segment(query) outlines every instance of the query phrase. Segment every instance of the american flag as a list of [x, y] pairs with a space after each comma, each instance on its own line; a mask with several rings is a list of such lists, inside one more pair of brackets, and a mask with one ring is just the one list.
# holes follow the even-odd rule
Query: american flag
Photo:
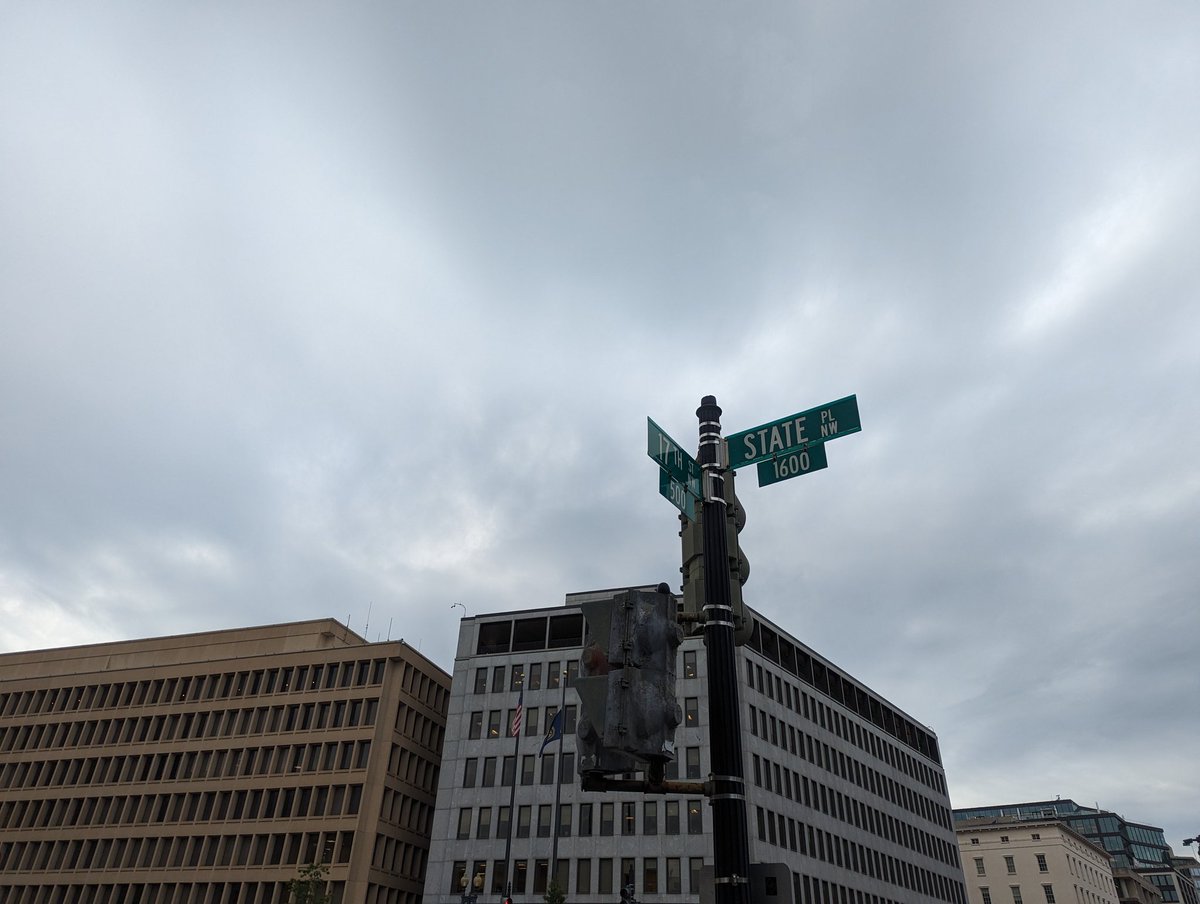
[[523, 716], [523, 688], [522, 688], [511, 726], [511, 736], [517, 737], [520, 733]]

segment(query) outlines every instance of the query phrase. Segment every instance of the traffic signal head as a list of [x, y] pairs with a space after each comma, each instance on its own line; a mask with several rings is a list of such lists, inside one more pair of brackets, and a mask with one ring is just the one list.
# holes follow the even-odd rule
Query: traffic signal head
[[582, 712], [577, 732], [581, 773], [606, 773], [636, 771], [638, 762], [667, 761], [674, 757], [674, 730], [681, 720], [681, 712], [675, 697], [675, 654], [682, 637], [676, 616], [676, 605], [667, 585], [660, 585], [657, 591], [628, 590], [608, 600], [582, 603], [588, 629], [577, 686]]
[[[742, 645], [749, 641], [752, 631], [752, 621], [746, 616], [742, 588], [750, 574], [749, 562], [740, 547], [738, 535], [746, 523], [746, 514], [735, 491], [733, 471], [728, 471], [723, 474], [726, 524], [726, 550], [730, 571], [729, 591], [735, 629], [735, 644]], [[691, 521], [681, 516], [682, 587], [683, 611], [687, 614], [699, 618], [703, 615], [705, 600], [705, 581], [703, 507], [697, 506], [696, 521]], [[692, 634], [703, 633], [703, 622], [697, 622]]]

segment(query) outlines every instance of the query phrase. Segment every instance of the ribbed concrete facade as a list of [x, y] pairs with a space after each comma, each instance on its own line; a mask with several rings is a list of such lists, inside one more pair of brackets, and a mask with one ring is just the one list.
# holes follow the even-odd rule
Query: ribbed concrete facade
[[[699, 902], [703, 867], [711, 864], [711, 812], [702, 794], [656, 795], [581, 792], [575, 770], [576, 694], [560, 681], [573, 679], [585, 629], [579, 599], [597, 594], [569, 595], [565, 606], [468, 617], [461, 624], [425, 897], [427, 904], [459, 903], [463, 893], [478, 889], [481, 902], [499, 896], [506, 883], [505, 847], [511, 821], [515, 900], [540, 900], [554, 871], [572, 903], [615, 902], [621, 885], [631, 880], [641, 902]], [[793, 887], [781, 890], [798, 901], [867, 904], [936, 901], [967, 904], [944, 778], [934, 734], [777, 627], [756, 615], [753, 640], [737, 652], [752, 862], [784, 863]], [[685, 719], [676, 735], [678, 779], [704, 780], [709, 772], [708, 736], [730, 727], [709, 724], [704, 645], [695, 637], [680, 647], [678, 695]], [[550, 718], [565, 704], [566, 737], [538, 756]], [[524, 714], [521, 735], [514, 739], [508, 730], [523, 690]]]
[[415, 904], [421, 897], [449, 695], [449, 675], [401, 641], [371, 644], [332, 619], [270, 626], [0, 655], [0, 900], [7, 904], [261, 904], [287, 901], [286, 884], [307, 863], [326, 863], [334, 901], [373, 904]]

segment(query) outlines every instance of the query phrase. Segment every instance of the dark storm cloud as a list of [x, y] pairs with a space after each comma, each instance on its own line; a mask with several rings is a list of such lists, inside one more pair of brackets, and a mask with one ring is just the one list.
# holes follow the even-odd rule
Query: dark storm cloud
[[752, 604], [939, 732], [956, 804], [988, 804], [1063, 794], [1192, 835], [1196, 619], [1200, 349], [1200, 213], [1200, 26], [1191, 7], [772, 4], [733, 6], [664, 4], [352, 7], [8, 7], [0, 42], [0, 647], [14, 649], [330, 615], [371, 636], [402, 636], [449, 667], [459, 601], [472, 612], [558, 603], [567, 591], [678, 578], [677, 522], [642, 451], [647, 414], [685, 444], [694, 443], [699, 396], [716, 393], [729, 432], [857, 392], [865, 431], [829, 446], [830, 469], [763, 490], [741, 473]]

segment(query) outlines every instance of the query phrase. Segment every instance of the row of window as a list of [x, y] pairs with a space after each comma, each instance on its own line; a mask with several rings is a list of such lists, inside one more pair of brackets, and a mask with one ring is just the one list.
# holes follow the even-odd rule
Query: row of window
[[[656, 857], [628, 858], [604, 858], [558, 859], [556, 878], [561, 888], [577, 895], [603, 894], [614, 895], [627, 885], [633, 885], [637, 894], [685, 894], [684, 869], [687, 870], [686, 893], [695, 896], [701, 893], [702, 858]], [[449, 894], [458, 895], [472, 890], [479, 894], [503, 895], [507, 879], [507, 863], [502, 860], [492, 860], [490, 874], [487, 861], [477, 860], [470, 864], [470, 873], [467, 861], [455, 861], [451, 870]], [[543, 895], [547, 892], [550, 876], [550, 859], [540, 858], [532, 860], [522, 859], [515, 860], [512, 891], [514, 896]]]
[[965, 904], [965, 891], [961, 884], [945, 876], [835, 834], [771, 811], [757, 807], [758, 840], [774, 846], [783, 847], [846, 870], [910, 890], [924, 896], [958, 904]]
[[[640, 809], [634, 801], [619, 802], [619, 812], [616, 802], [565, 804], [558, 805], [557, 833], [559, 837], [570, 837], [575, 831], [581, 837], [588, 837], [598, 833], [601, 837], [617, 834], [618, 819], [620, 835], [679, 835], [684, 825], [688, 834], [696, 835], [703, 834], [702, 800], [696, 799], [684, 801], [669, 799], [665, 800], [642, 800]], [[507, 806], [459, 809], [457, 825], [457, 840], [471, 840], [504, 839], [508, 837], [511, 809]], [[545, 804], [536, 806], [536, 824], [534, 806], [518, 805], [514, 837], [551, 837], [554, 805]], [[595, 818], [598, 811], [598, 828]], [[681, 824], [681, 812], [685, 822]], [[639, 812], [641, 820], [639, 833]]]
[[[462, 787], [511, 787], [514, 780], [517, 757], [508, 755], [501, 757], [467, 757], [463, 759]], [[519, 785], [530, 786], [536, 783], [546, 785], [555, 783], [555, 753], [547, 753], [542, 755], [527, 754], [520, 757], [521, 770], [519, 780]], [[701, 776], [701, 749], [697, 746], [682, 748], [685, 778], [698, 780]], [[575, 778], [575, 752], [564, 750], [557, 780], [563, 784], [571, 784]], [[666, 763], [665, 776], [669, 781], [680, 778], [680, 764], [678, 758]]]
[[372, 866], [376, 868], [407, 879], [418, 884], [423, 884], [428, 857], [428, 844], [417, 845], [389, 835], [377, 834], [372, 857]]
[[851, 796], [758, 756], [753, 755], [754, 784], [781, 796], [866, 831], [956, 868], [959, 864], [956, 845], [866, 804]]
[[[1056, 904], [1056, 899], [1052, 884], [1043, 884], [1042, 888], [1045, 900], [1045, 904]], [[1012, 904], [1024, 904], [1020, 885], [1014, 885], [1009, 887], [1012, 898]], [[989, 888], [981, 886], [980, 890], [983, 904], [993, 904], [991, 893]]]
[[189, 712], [58, 722], [0, 726], [0, 752], [182, 741], [328, 729], [341, 729], [374, 725], [378, 710], [378, 698], [366, 698], [235, 709]]
[[952, 830], [951, 811], [946, 807], [851, 756], [787, 722], [751, 705], [748, 710], [751, 733], [792, 754], [801, 757], [879, 797], [948, 830]]
[[[1017, 869], [1015, 859], [1015, 855], [1004, 855], [1004, 860], [1007, 874], [1017, 874]], [[1044, 853], [1036, 853], [1035, 855], [1038, 871], [1044, 873], [1049, 871], [1047, 859]], [[974, 861], [977, 876], [986, 876], [986, 870], [984, 858], [975, 856]], [[1005, 842], [1008, 840], [1007, 836], [1002, 836], [1000, 841]], [[976, 843], [973, 838], [972, 843]]]
[[417, 709], [403, 702], [399, 705], [395, 730], [406, 738], [434, 752], [439, 760], [443, 749], [445, 730], [444, 720], [436, 722]]
[[376, 685], [383, 681], [385, 659], [375, 659], [262, 669], [195, 676], [173, 677], [56, 688], [44, 688], [0, 693], [0, 718], [27, 715], [74, 712], [98, 709], [164, 705], [280, 693], [292, 693]]
[[[0, 900], [7, 904], [277, 904], [288, 899], [287, 882], [201, 882], [95, 883], [83, 884], [25, 885], [0, 884]], [[371, 891], [390, 892], [389, 896], [368, 896], [368, 901], [374, 904], [418, 904], [421, 896], [410, 893], [402, 895], [396, 890], [370, 886]], [[335, 882], [330, 884], [330, 904], [343, 904], [344, 882]]]
[[[748, 646], [836, 702], [870, 722], [940, 766], [941, 761], [936, 738], [909, 720], [850, 679], [842, 676], [756, 619]], [[940, 790], [945, 793], [944, 785]]]
[[440, 766], [432, 760], [412, 750], [408, 746], [392, 743], [387, 771], [392, 776], [432, 796], [436, 794], [436, 789], [440, 774]]
[[[941, 773], [831, 707], [746, 658], [746, 683], [749, 688], [784, 706], [796, 714], [850, 742], [865, 752], [943, 795], [947, 793], [944, 778]], [[949, 810], [947, 811], [947, 827], [951, 826]]]
[[[796, 901], [803, 901], [812, 904], [902, 904], [896, 900], [815, 877], [793, 873], [793, 890]], [[956, 899], [956, 904], [966, 904], [965, 892], [962, 897]]]
[[323, 862], [336, 864], [349, 862], [354, 839], [353, 831], [273, 834], [169, 836], [66, 839], [0, 842], [0, 873], [7, 875], [18, 872], [53, 872], [147, 869], [178, 869], [275, 866]]
[[213, 750], [193, 750], [52, 760], [10, 762], [0, 765], [0, 786], [8, 790], [99, 785], [157, 781], [197, 781], [250, 776], [289, 775], [305, 772], [366, 769], [371, 747], [371, 740], [360, 740]]
[[94, 826], [147, 825], [315, 817], [334, 817], [357, 814], [361, 804], [362, 784], [212, 791], [166, 794], [121, 795], [80, 798], [7, 799], [0, 803], [0, 824], [7, 830]]
[[[407, 793], [385, 786], [383, 791], [380, 817], [383, 821], [419, 835], [430, 836], [434, 809], [431, 803], [416, 799]], [[430, 800], [434, 799], [431, 793]]]

